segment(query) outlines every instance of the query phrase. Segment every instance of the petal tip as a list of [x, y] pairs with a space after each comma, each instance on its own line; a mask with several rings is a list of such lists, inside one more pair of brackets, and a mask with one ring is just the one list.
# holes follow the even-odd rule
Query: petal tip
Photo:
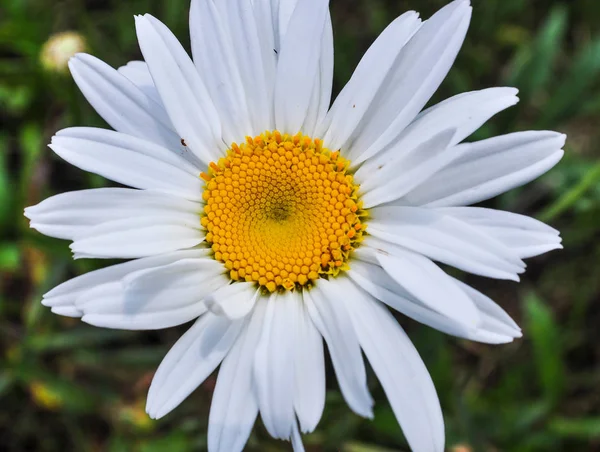
[[562, 141], [561, 148], [566, 144], [567, 137], [567, 134], [563, 133], [560, 133], [559, 135], [560, 137], [561, 143]]
[[45, 295], [43, 295], [41, 302], [42, 305], [46, 307], [52, 307], [52, 302], [50, 298], [46, 298], [47, 294]]

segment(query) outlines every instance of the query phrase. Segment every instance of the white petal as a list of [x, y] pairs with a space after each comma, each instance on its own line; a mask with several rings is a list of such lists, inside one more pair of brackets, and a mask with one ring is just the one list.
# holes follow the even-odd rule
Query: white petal
[[277, 26], [276, 31], [278, 35], [278, 41], [281, 43], [287, 34], [289, 25], [291, 20], [293, 16], [294, 11], [298, 3], [298, 0], [271, 0], [271, 4], [273, 5], [275, 11], [277, 11]]
[[51, 312], [55, 314], [67, 317], [78, 318], [82, 317], [82, 312], [75, 307], [69, 306], [57, 306], [51, 308]]
[[524, 271], [525, 266], [518, 256], [502, 243], [472, 227], [467, 223], [434, 210], [415, 207], [386, 206], [371, 209], [370, 214], [373, 219], [369, 221], [369, 234], [380, 239], [409, 249], [435, 260], [471, 273], [494, 278], [518, 280], [517, 274]]
[[127, 78], [105, 63], [91, 55], [83, 54], [78, 54], [69, 61], [69, 67], [76, 83], [88, 101], [110, 126], [118, 131], [157, 143], [170, 149], [178, 149], [180, 138], [173, 129], [170, 120], [163, 107], [147, 95]]
[[[245, 68], [239, 67], [234, 52], [229, 30], [225, 21], [226, 17], [221, 18], [213, 0], [192, 0], [190, 14], [190, 29], [193, 59], [198, 71], [201, 75], [221, 119], [223, 137], [226, 143], [240, 142], [245, 136], [253, 136], [245, 92], [240, 73]], [[232, 8], [231, 14], [236, 14]], [[224, 4], [224, 0], [219, 3]]]
[[101, 327], [136, 330], [149, 330], [166, 328], [176, 326], [197, 318], [207, 310], [203, 300], [206, 295], [228, 284], [229, 280], [224, 274], [223, 265], [212, 259], [184, 259], [168, 265], [141, 270], [131, 273], [118, 282], [96, 287], [77, 299], [75, 304], [84, 314], [82, 320], [90, 324]]
[[518, 90], [514, 88], [491, 88], [483, 90], [460, 94], [438, 104], [424, 111], [403, 131], [398, 139], [389, 147], [364, 163], [358, 171], [358, 175], [366, 180], [377, 180], [387, 174], [394, 174], [394, 171], [402, 170], [402, 161], [406, 159], [408, 154], [415, 151], [426, 139], [446, 129], [457, 129], [449, 145], [454, 146], [470, 135], [495, 114], [517, 103], [518, 99], [517, 94]]
[[209, 418], [208, 435], [208, 449], [212, 452], [241, 452], [249, 436], [258, 413], [258, 405], [253, 382], [253, 372], [254, 356], [264, 325], [264, 319], [266, 300], [261, 299], [257, 303], [244, 331], [241, 332], [236, 342], [222, 363], [213, 395]]
[[203, 233], [199, 229], [199, 219], [192, 216], [142, 216], [110, 221], [88, 229], [84, 234], [79, 236], [70, 246], [71, 250], [75, 253], [75, 258], [91, 257], [100, 258], [133, 258], [144, 257], [193, 247], [199, 244], [204, 240]]
[[342, 394], [351, 409], [362, 417], [373, 418], [372, 410], [373, 402], [367, 386], [365, 368], [359, 344], [344, 304], [345, 293], [341, 293], [335, 283], [323, 279], [312, 289], [304, 293], [304, 300], [313, 322], [327, 343], [329, 351]]
[[326, 145], [332, 149], [339, 149], [344, 148], [348, 140], [358, 125], [363, 119], [377, 92], [396, 60], [399, 53], [421, 24], [418, 14], [412, 11], [404, 14], [392, 22], [380, 35], [363, 56], [352, 77], [336, 99], [318, 135], [323, 136]]
[[364, 194], [361, 198], [364, 204], [368, 208], [398, 199], [429, 180], [433, 175], [449, 165], [461, 155], [458, 148], [447, 148], [452, 140], [456, 129], [450, 129], [435, 135], [420, 145], [415, 151], [399, 161], [397, 165], [390, 165], [386, 170], [385, 177], [364, 179], [364, 173], [357, 174], [357, 181], [361, 186], [361, 190]]
[[455, 283], [466, 293], [469, 295], [481, 313], [482, 321], [481, 329], [487, 332], [500, 336], [504, 336], [514, 338], [522, 337], [521, 330], [515, 322], [501, 307], [488, 297], [475, 289], [455, 279]]
[[415, 120], [400, 138], [404, 145], [410, 148], [415, 148], [410, 143], [414, 140], [418, 140], [418, 134], [431, 134], [449, 128], [456, 128], [457, 132], [451, 144], [458, 144], [478, 129], [494, 115], [518, 103], [518, 89], [509, 87], [496, 87], [464, 93], [452, 97], [420, 113]]
[[186, 144], [199, 159], [206, 164], [218, 159], [221, 151], [226, 148], [221, 138], [221, 126], [218, 114], [206, 88], [193, 63], [177, 39], [165, 25], [150, 15], [136, 16], [136, 29], [140, 46], [164, 105], [176, 129]]
[[294, 406], [302, 432], [307, 433], [313, 432], [321, 418], [325, 403], [325, 369], [323, 345], [322, 338], [311, 319], [306, 306], [301, 299], [296, 304], [297, 312], [295, 330], [295, 377]]
[[[513, 334], [497, 334], [498, 329], [493, 327], [491, 331], [486, 329], [486, 314], [480, 310], [479, 314], [482, 318], [481, 324], [476, 327], [462, 323], [441, 314], [422, 304], [409, 294], [390, 277], [382, 268], [377, 265], [356, 260], [352, 263], [352, 267], [348, 272], [348, 276], [360, 287], [373, 296], [399, 312], [419, 322], [450, 335], [481, 342], [497, 344], [512, 342], [515, 337], [520, 337], [520, 330], [513, 330]], [[473, 302], [477, 305], [477, 301], [472, 297]]]
[[443, 451], [445, 441], [443, 416], [434, 385], [428, 372], [418, 353], [405, 333], [386, 308], [350, 283], [345, 292], [345, 304], [350, 314], [359, 341], [384, 390], [396, 417], [412, 450], [416, 452], [424, 452]]
[[564, 153], [561, 149], [564, 145], [567, 136], [553, 132], [535, 132], [531, 131], [514, 133], [460, 146], [465, 148], [462, 156], [451, 165], [433, 176], [427, 183], [423, 184], [407, 195], [406, 199], [414, 205], [427, 205], [433, 207], [455, 206], [473, 204], [490, 198], [531, 181], [548, 171], [561, 159]]
[[45, 294], [42, 303], [46, 306], [55, 308], [62, 307], [74, 307], [77, 299], [81, 297], [88, 291], [94, 287], [111, 283], [115, 283], [125, 276], [135, 271], [168, 265], [174, 262], [184, 259], [200, 259], [208, 257], [208, 251], [201, 249], [180, 251], [131, 261], [124, 263], [111, 266], [84, 274], [69, 280], [59, 285]]
[[[144, 61], [130, 61], [124, 66], [118, 67], [118, 72], [127, 78], [139, 88], [145, 94], [153, 100], [164, 109], [164, 106], [155, 85], [147, 65]], [[168, 116], [165, 109], [165, 116], [168, 117]]]
[[61, 130], [52, 140], [51, 149], [68, 162], [84, 170], [95, 173], [119, 183], [136, 188], [160, 190], [192, 200], [201, 200], [202, 186], [198, 170], [189, 163], [174, 153], [158, 145], [124, 134], [107, 130], [81, 127]]
[[294, 452], [305, 452], [304, 446], [303, 445], [301, 436], [297, 424], [294, 424], [291, 440], [293, 449]]
[[234, 343], [243, 325], [243, 321], [232, 321], [207, 313], [200, 318], [178, 341], [164, 358], [156, 372], [150, 387], [146, 409], [150, 417], [154, 419], [160, 418], [172, 411], [212, 373], [229, 351]]
[[468, 1], [455, 1], [443, 8], [423, 24], [403, 49], [365, 116], [365, 120], [353, 134], [355, 138], [348, 150], [348, 156], [355, 165], [376, 154], [393, 142], [399, 135], [414, 119], [440, 85], [452, 65], [464, 39], [471, 18], [471, 8]]
[[280, 51], [275, 88], [275, 116], [277, 129], [284, 133], [295, 134], [300, 131], [310, 107], [311, 95], [318, 79], [319, 61], [315, 56], [320, 54], [324, 26], [328, 12], [328, 0], [307, 0], [298, 3], [292, 14]]
[[310, 136], [315, 136], [316, 129], [324, 120], [330, 107], [332, 89], [334, 61], [333, 36], [333, 32], [330, 13], [328, 14], [325, 23], [322, 42], [318, 76], [314, 87], [310, 104], [302, 129], [304, 133]]
[[[269, 93], [271, 116], [273, 112], [272, 99], [273, 98], [276, 73], [276, 68], [279, 49], [279, 44], [275, 42], [276, 38], [275, 21], [275, 17], [276, 13], [274, 8], [278, 6], [278, 2], [267, 0], [262, 0], [257, 2], [253, 2], [253, 10], [259, 38], [259, 45], [265, 70], [266, 81], [267, 89]], [[273, 117], [270, 123], [274, 126]]]
[[162, 214], [166, 216], [186, 214], [199, 216], [202, 209], [201, 204], [160, 192], [145, 190], [135, 190], [123, 188], [100, 188], [63, 193], [46, 199], [37, 205], [25, 209], [25, 216], [31, 220], [31, 227], [48, 236], [71, 240], [83, 234], [92, 227], [108, 221], [123, 219], [133, 216]]
[[457, 207], [453, 208], [442, 208], [437, 210], [447, 215], [452, 216], [472, 225], [483, 233], [501, 242], [522, 258], [533, 257], [555, 249], [562, 249], [561, 239], [558, 231], [533, 218], [508, 212], [482, 208], [470, 207]]
[[205, 299], [205, 303], [209, 310], [215, 314], [223, 316], [233, 320], [244, 317], [252, 311], [256, 302], [261, 295], [260, 289], [257, 290], [256, 283], [242, 282], [230, 284], [210, 294]]
[[[272, 104], [275, 74], [275, 67], [273, 63], [273, 46], [262, 49], [259, 28], [265, 28], [263, 17], [260, 24], [255, 17], [252, 3], [245, 0], [226, 0], [215, 3], [228, 36], [231, 40], [231, 52], [236, 63], [244, 93], [244, 99], [254, 135], [266, 130], [271, 130], [275, 127], [272, 118]], [[268, 0], [256, 3], [269, 4]], [[215, 61], [210, 61], [211, 69]]]
[[[157, 103], [164, 111], [164, 116], [168, 118], [168, 114], [152, 78], [147, 64], [143, 61], [130, 61], [127, 65], [119, 67], [118, 71], [133, 83], [145, 94]], [[205, 165], [185, 146], [181, 143], [181, 139], [169, 119], [169, 124], [176, 138], [176, 142], [170, 142], [169, 149], [173, 151], [191, 163], [198, 168], [203, 168]]]
[[283, 294], [272, 294], [268, 301], [263, 326], [263, 330], [255, 352], [253, 373], [257, 396], [262, 420], [269, 434], [275, 438], [289, 440], [292, 434], [293, 425], [296, 421], [294, 411], [294, 358], [293, 354], [294, 344], [295, 305], [297, 301], [293, 294], [287, 292]]
[[369, 246], [377, 245], [377, 248], [373, 248], [376, 252], [376, 258], [385, 271], [399, 284], [418, 300], [431, 309], [472, 328], [476, 328], [480, 322], [480, 316], [474, 304], [464, 292], [454, 284], [447, 274], [427, 258], [423, 256], [393, 245], [383, 248], [375, 241], [371, 241]]

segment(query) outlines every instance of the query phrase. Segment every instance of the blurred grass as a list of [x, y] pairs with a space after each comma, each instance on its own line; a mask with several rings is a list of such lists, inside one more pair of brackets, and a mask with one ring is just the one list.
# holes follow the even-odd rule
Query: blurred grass
[[[566, 156], [559, 166], [535, 183], [502, 196], [488, 205], [528, 214], [548, 221], [563, 232], [565, 250], [532, 260], [521, 285], [468, 278], [470, 282], [494, 297], [524, 328], [524, 338], [511, 345], [493, 347], [456, 340], [401, 318], [433, 375], [444, 408], [449, 451], [600, 451], [600, 310], [597, 303], [600, 286], [596, 271], [600, 257], [599, 227], [600, 221], [600, 1], [592, 0], [553, 1], [549, 0], [474, 0], [474, 18], [465, 46], [435, 101], [463, 91], [510, 84], [521, 89], [521, 104], [497, 116], [473, 136], [473, 140], [518, 130], [551, 129], [569, 133]], [[39, 65], [40, 48], [52, 33], [75, 29], [86, 37], [91, 52], [115, 66], [139, 57], [131, 16], [147, 11], [162, 19], [187, 43], [187, 0], [57, 0], [0, 0], [0, 276], [0, 451], [188, 451], [205, 449], [207, 416], [214, 379], [210, 378], [191, 398], [163, 421], [150, 421], [143, 412], [144, 400], [153, 371], [184, 328], [159, 332], [137, 333], [101, 330], [55, 315], [40, 305], [41, 295], [58, 282], [98, 266], [96, 262], [72, 261], [66, 243], [29, 231], [21, 209], [57, 192], [106, 185], [106, 181], [66, 165], [44, 146], [56, 130], [72, 125], [104, 126], [66, 75], [48, 73]], [[318, 431], [306, 438], [307, 449], [364, 452], [407, 450], [403, 436], [374, 377], [369, 383], [377, 401], [375, 422], [360, 419], [349, 411], [337, 390], [329, 368], [327, 406]], [[445, 0], [338, 0], [332, 3], [336, 50], [336, 92], [344, 85], [367, 46], [394, 17], [409, 9], [417, 9], [428, 18]], [[287, 450], [288, 445], [270, 439], [258, 422], [247, 449], [269, 451]]]

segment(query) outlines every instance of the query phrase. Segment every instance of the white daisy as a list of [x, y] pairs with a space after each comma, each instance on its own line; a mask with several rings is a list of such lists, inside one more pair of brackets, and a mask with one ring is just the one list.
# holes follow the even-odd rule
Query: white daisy
[[70, 240], [76, 258], [123, 258], [132, 260], [68, 280], [45, 295], [43, 303], [58, 314], [76, 317], [96, 326], [136, 330], [168, 328], [199, 318], [164, 358], [151, 384], [146, 411], [157, 419], [172, 411], [221, 364], [210, 413], [208, 440], [209, 451], [241, 451], [259, 414], [271, 436], [290, 441], [301, 451], [300, 433], [315, 430], [325, 403], [324, 340], [343, 395], [351, 409], [365, 418], [374, 416], [361, 349], [375, 371], [412, 449], [418, 451], [441, 451], [444, 447], [443, 417], [433, 384], [419, 355], [386, 306], [449, 334], [486, 343], [506, 343], [522, 335], [517, 325], [489, 298], [443, 272], [437, 262], [490, 278], [516, 280], [526, 267], [522, 260], [561, 247], [558, 232], [533, 219], [506, 212], [466, 206], [488, 199], [539, 177], [561, 159], [565, 136], [554, 132], [520, 132], [473, 143], [459, 144], [493, 115], [517, 102], [516, 88], [495, 88], [461, 94], [419, 113], [449, 71], [468, 29], [472, 9], [467, 0], [454, 1], [423, 23], [415, 12], [405, 13], [389, 25], [364, 56], [350, 81], [330, 108], [333, 65], [333, 36], [327, 0], [192, 0], [191, 11], [192, 61], [167, 27], [150, 15], [136, 17], [136, 30], [145, 62], [135, 61], [115, 70], [90, 55], [79, 54], [69, 62], [73, 77], [88, 100], [115, 131], [83, 127], [62, 130], [52, 139], [51, 149], [71, 164], [131, 187], [87, 190], [57, 195], [25, 210], [32, 227], [47, 235]]

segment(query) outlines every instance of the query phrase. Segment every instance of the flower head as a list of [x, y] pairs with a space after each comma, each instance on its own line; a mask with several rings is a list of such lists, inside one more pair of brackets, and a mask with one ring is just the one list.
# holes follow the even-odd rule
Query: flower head
[[537, 178], [561, 160], [565, 136], [552, 132], [520, 132], [472, 143], [462, 142], [493, 115], [517, 102], [516, 88], [494, 88], [461, 94], [421, 112], [450, 69], [467, 31], [472, 9], [467, 0], [454, 1], [423, 23], [415, 12], [406, 13], [389, 25], [364, 56], [351, 79], [330, 108], [333, 65], [333, 36], [327, 1], [193, 0], [191, 10], [192, 61], [167, 27], [150, 15], [135, 18], [138, 37], [145, 62], [135, 61], [115, 70], [90, 55], [78, 55], [69, 62], [73, 77], [90, 103], [116, 131], [76, 127], [58, 132], [49, 147], [68, 162], [133, 188], [105, 188], [60, 194], [26, 210], [31, 226], [48, 235], [71, 240], [75, 258], [123, 258], [132, 260], [79, 276], [46, 293], [43, 303], [58, 314], [77, 317], [95, 326], [129, 329], [161, 329], [198, 319], [165, 357], [152, 380], [146, 410], [155, 419], [172, 411], [220, 365], [210, 414], [208, 442], [209, 451], [242, 451], [258, 413], [271, 436], [290, 441], [301, 451], [300, 433], [315, 430], [325, 404], [324, 338], [342, 394], [352, 410], [365, 418], [373, 415], [362, 351], [377, 375], [413, 450], [440, 451], [444, 448], [443, 418], [433, 383], [419, 355], [387, 307], [447, 333], [480, 342], [505, 344], [522, 335], [519, 328], [500, 307], [481, 293], [443, 272], [438, 263], [487, 277], [516, 280], [526, 267], [522, 259], [561, 247], [558, 232], [536, 220], [506, 212], [467, 206], [490, 198]]

